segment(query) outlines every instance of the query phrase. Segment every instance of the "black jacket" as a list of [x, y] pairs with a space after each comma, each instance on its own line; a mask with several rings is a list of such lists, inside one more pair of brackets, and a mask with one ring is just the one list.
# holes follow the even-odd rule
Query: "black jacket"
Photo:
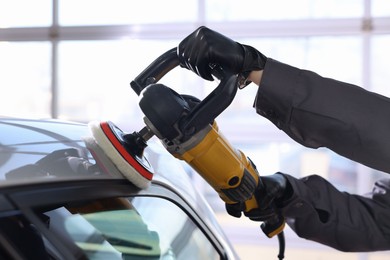
[[[320, 76], [312, 72], [298, 69], [268, 58], [260, 86], [255, 101], [255, 106], [257, 113], [267, 118], [298, 143], [311, 148], [326, 147], [345, 157], [375, 169], [390, 173], [390, 99], [386, 97], [368, 91], [360, 87]], [[338, 191], [327, 181], [319, 176], [314, 175], [301, 179], [297, 179], [289, 175], [285, 175], [293, 187], [294, 193], [291, 199], [284, 205], [283, 211], [288, 220], [288, 223], [299, 236], [322, 243], [343, 251], [365, 251], [390, 250], [390, 178], [376, 183], [372, 193], [366, 196], [360, 196]]]

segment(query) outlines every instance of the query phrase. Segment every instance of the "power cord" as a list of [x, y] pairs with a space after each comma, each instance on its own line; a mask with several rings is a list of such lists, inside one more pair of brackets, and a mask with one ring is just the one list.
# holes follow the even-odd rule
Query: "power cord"
[[284, 231], [281, 232], [277, 235], [279, 243], [279, 251], [278, 258], [279, 260], [283, 260], [284, 259], [285, 247], [285, 240]]

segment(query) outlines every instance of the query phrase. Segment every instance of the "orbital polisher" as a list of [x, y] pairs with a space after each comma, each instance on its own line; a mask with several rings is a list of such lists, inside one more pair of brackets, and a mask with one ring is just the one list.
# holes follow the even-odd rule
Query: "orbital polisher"
[[[255, 166], [251, 160], [241, 151], [234, 148], [219, 130], [215, 118], [229, 106], [234, 98], [238, 88], [242, 81], [240, 75], [234, 75], [217, 65], [211, 65], [212, 73], [221, 82], [207, 97], [202, 100], [190, 95], [180, 95], [172, 89], [157, 82], [168, 72], [179, 65], [176, 48], [173, 48], [156, 59], [129, 84], [139, 97], [139, 105], [144, 115], [145, 127], [138, 132], [126, 133], [121, 130], [111, 122], [93, 122], [89, 124], [94, 140], [118, 168], [124, 176], [140, 188], [147, 187], [153, 176], [153, 170], [143, 153], [149, 139], [154, 136], [158, 137], [166, 149], [175, 157], [186, 162], [210, 184], [226, 204], [244, 203], [246, 212], [259, 207], [254, 195], [255, 189], [262, 184]], [[283, 259], [284, 245], [283, 229], [285, 224], [284, 218], [279, 214], [275, 214], [275, 217], [262, 223], [261, 228], [268, 237], [278, 236], [280, 248], [279, 259]]]

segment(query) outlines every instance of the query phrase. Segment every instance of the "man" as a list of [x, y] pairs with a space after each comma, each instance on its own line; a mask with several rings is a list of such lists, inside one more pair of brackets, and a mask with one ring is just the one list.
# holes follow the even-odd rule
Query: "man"
[[[223, 68], [246, 79], [245, 87], [250, 81], [259, 86], [254, 105], [258, 114], [267, 118], [298, 143], [311, 148], [326, 147], [345, 157], [378, 170], [390, 173], [390, 99], [354, 85], [322, 77], [311, 71], [301, 70], [267, 57], [253, 47], [236, 42], [206, 27], [200, 27], [184, 39], [178, 46], [178, 55], [181, 66], [191, 70], [206, 80], [213, 80], [209, 64], [218, 64]], [[339, 250], [359, 252], [383, 250], [390, 250], [390, 179], [378, 181], [370, 195], [365, 197], [338, 191], [327, 181], [316, 174], [299, 180], [285, 173], [277, 173], [272, 175], [261, 177], [265, 187], [256, 191], [256, 196], [260, 208], [244, 214], [252, 220], [264, 221], [274, 214], [269, 205], [273, 202], [284, 216], [290, 226], [299, 236], [330, 246]], [[228, 213], [239, 218], [243, 210], [242, 205], [227, 205]]]

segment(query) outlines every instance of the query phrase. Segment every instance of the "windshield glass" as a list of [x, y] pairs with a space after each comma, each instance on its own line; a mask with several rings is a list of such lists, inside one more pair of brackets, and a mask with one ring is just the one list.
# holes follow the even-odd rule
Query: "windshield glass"
[[123, 178], [115, 167], [104, 155], [95, 142], [91, 141], [89, 129], [86, 125], [73, 123], [54, 121], [12, 120], [0, 120], [0, 180], [18, 182], [33, 181], [39, 179], [66, 178], [74, 179], [77, 178], [95, 178], [99, 177], [106, 178]]
[[162, 198], [148, 197], [136, 197], [131, 199], [119, 198], [95, 201], [72, 207], [62, 208], [45, 213], [55, 225], [51, 225], [50, 229], [68, 241], [73, 241], [82, 251], [88, 259], [221, 259], [213, 245], [205, 235], [187, 215], [184, 211], [175, 204]]

